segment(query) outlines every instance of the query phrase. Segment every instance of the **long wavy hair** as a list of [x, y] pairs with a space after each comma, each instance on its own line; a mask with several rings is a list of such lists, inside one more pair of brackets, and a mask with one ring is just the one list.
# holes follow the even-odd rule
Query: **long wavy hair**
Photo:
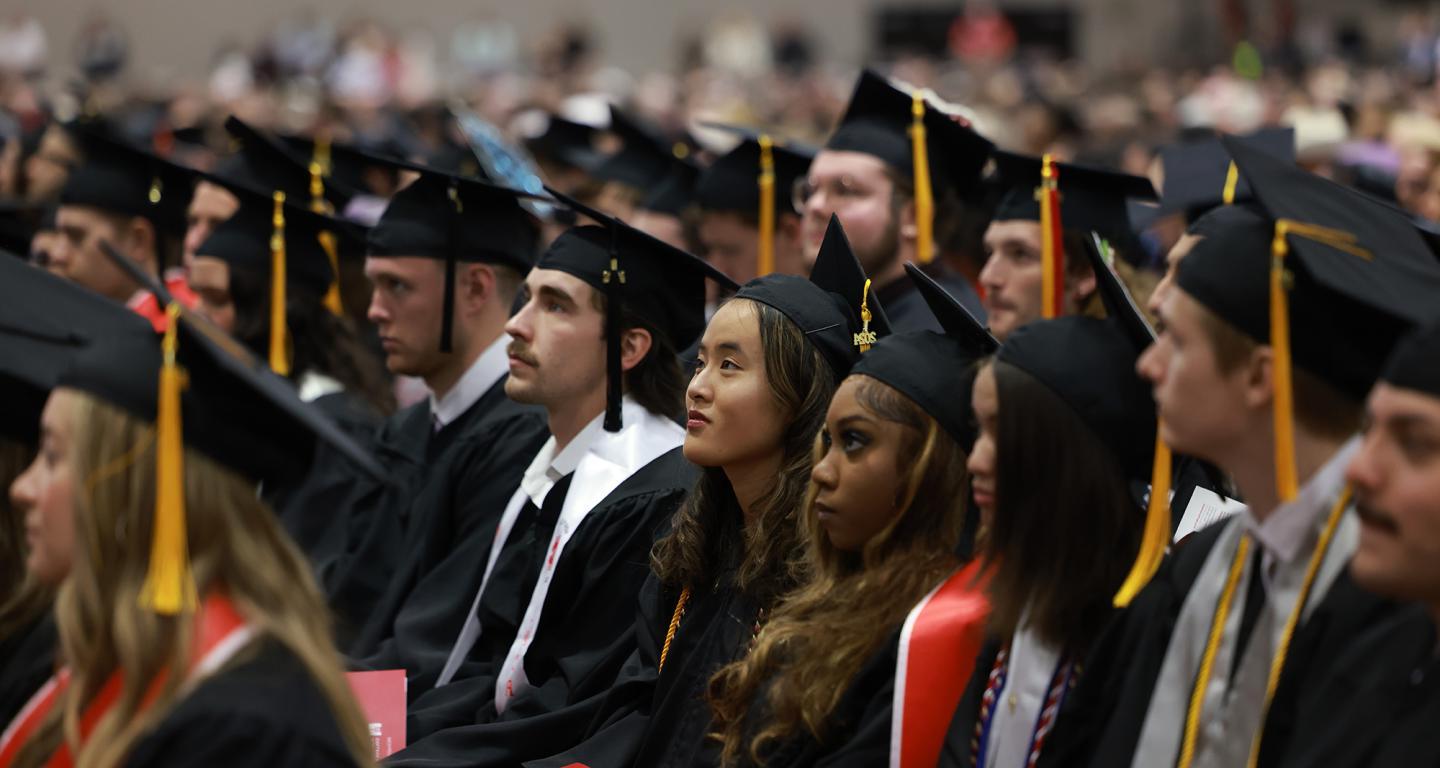
[[1085, 654], [1111, 612], [1113, 596], [1126, 576], [1137, 552], [1144, 511], [1133, 501], [1124, 472], [1111, 451], [1070, 406], [1035, 377], [1013, 365], [992, 360], [998, 398], [996, 461], [996, 506], [984, 553], [993, 568], [990, 584], [992, 630], [1008, 639], [1020, 628], [1022, 615], [1043, 640], [1074, 654]]
[[[70, 457], [79, 479], [75, 512], [76, 556], [70, 577], [60, 588], [55, 607], [61, 653], [72, 673], [70, 686], [22, 752], [16, 765], [37, 766], [47, 762], [63, 740], [70, 743], [78, 768], [119, 766], [145, 733], [163, 720], [183, 696], [193, 646], [193, 612], [169, 618], [142, 608], [137, 601], [148, 570], [155, 503], [155, 426], [86, 394], [62, 389], [73, 397], [73, 423], [78, 426]], [[188, 447], [183, 460], [189, 556], [199, 594], [222, 587], [257, 634], [249, 649], [268, 639], [294, 653], [323, 695], [357, 765], [373, 764], [373, 746], [364, 720], [344, 678], [342, 661], [330, 639], [329, 613], [302, 555], [280, 530], [271, 511], [256, 496], [254, 484]], [[83, 745], [78, 745], [81, 713], [112, 674], [122, 670], [123, 687], [117, 702], [97, 723]], [[140, 704], [151, 681], [164, 672], [166, 679], [155, 700], [142, 713]], [[249, 657], [242, 652], [229, 666]]]
[[[805, 500], [803, 527], [807, 539], [811, 578], [782, 600], [748, 656], [721, 669], [712, 680], [709, 695], [716, 737], [722, 744], [722, 765], [765, 764], [768, 750], [801, 730], [822, 744], [836, 735], [830, 716], [864, 663], [887, 642], [916, 604], [959, 565], [955, 552], [964, 525], [968, 486], [967, 453], [937, 422], [907, 397], [873, 378], [858, 376], [857, 401], [877, 418], [905, 427], [894, 470], [902, 479], [895, 502], [896, 515], [857, 553], [837, 550], [825, 535], [813, 507], [818, 488], [812, 481]], [[815, 452], [817, 459], [824, 453], [817, 438]]]
[[804, 566], [803, 547], [797, 516], [804, 500], [813, 461], [812, 443], [824, 422], [825, 412], [838, 383], [833, 370], [795, 324], [771, 306], [745, 299], [731, 299], [748, 304], [756, 313], [768, 387], [788, 419], [782, 438], [782, 462], [776, 480], [758, 504], [748, 526], [738, 513], [733, 490], [722, 468], [705, 467], [694, 489], [675, 515], [670, 533], [658, 541], [652, 552], [652, 567], [662, 583], [677, 590], [687, 587], [706, 591], [732, 564], [740, 563], [732, 586], [765, 608], [799, 581]]

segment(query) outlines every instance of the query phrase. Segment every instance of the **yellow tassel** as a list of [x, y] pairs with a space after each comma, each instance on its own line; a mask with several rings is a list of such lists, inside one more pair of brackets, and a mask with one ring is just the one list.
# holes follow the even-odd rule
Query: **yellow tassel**
[[854, 334], [853, 344], [863, 353], [868, 352], [873, 344], [878, 341], [876, 333], [870, 330], [869, 325], [873, 318], [872, 312], [868, 309], [868, 296], [871, 286], [871, 280], [867, 278], [862, 291], [862, 301], [860, 307], [860, 315], [862, 322], [862, 328], [860, 333]]
[[924, 120], [926, 106], [922, 95], [916, 92], [912, 97], [912, 124], [911, 128], [914, 180], [914, 197], [917, 237], [917, 261], [921, 264], [929, 264], [934, 258], [933, 228], [934, 200], [928, 160], [927, 133]]
[[[315, 142], [311, 161], [309, 165], [311, 206], [312, 213], [331, 214], [330, 206], [324, 196], [324, 177], [330, 173], [330, 147], [328, 139], [319, 136]], [[325, 252], [331, 265], [333, 278], [323, 300], [325, 306], [334, 316], [344, 316], [344, 310], [340, 293], [340, 278], [338, 258], [338, 245], [335, 235], [331, 232], [322, 232], [319, 236], [320, 245]]]
[[774, 242], [775, 232], [775, 173], [773, 151], [773, 143], [770, 137], [762, 134], [758, 140], [760, 149], [759, 202], [759, 236], [757, 266], [757, 274], [762, 277], [775, 272]]
[[1139, 549], [1131, 570], [1114, 598], [1114, 606], [1121, 608], [1126, 607], [1149, 581], [1158, 569], [1166, 551], [1169, 539], [1171, 515], [1169, 501], [1171, 486], [1171, 452], [1160, 436], [1157, 423], [1157, 429], [1151, 488], [1145, 524]]
[[1042, 319], [1051, 319], [1060, 316], [1063, 287], [1060, 280], [1063, 273], [1063, 246], [1060, 240], [1058, 213], [1058, 179], [1052, 156], [1047, 153], [1042, 156], [1042, 173], [1041, 186], [1036, 192], [1039, 204], [1042, 247]]
[[272, 370], [282, 376], [288, 376], [290, 372], [286, 318], [286, 250], [284, 230], [285, 223], [284, 214], [285, 192], [274, 191], [273, 229], [270, 243], [272, 259], [271, 280], [271, 299], [269, 363]]
[[167, 308], [167, 325], [162, 344], [163, 363], [160, 372], [157, 402], [156, 499], [152, 548], [147, 576], [140, 593], [140, 605], [163, 615], [175, 615], [184, 610], [192, 610], [196, 603], [196, 590], [188, 559], [184, 482], [184, 449], [181, 416], [181, 392], [185, 385], [185, 376], [176, 359], [180, 306], [172, 302]]
[[331, 314], [340, 317], [344, 317], [344, 309], [340, 292], [340, 276], [338, 258], [338, 245], [335, 233], [328, 231], [321, 231], [318, 236], [319, 243], [326, 254], [332, 269], [332, 281], [323, 299], [323, 304]]
[[1235, 163], [1231, 161], [1228, 167], [1226, 178], [1222, 194], [1222, 200], [1225, 205], [1233, 205], [1239, 178], [1238, 169]]

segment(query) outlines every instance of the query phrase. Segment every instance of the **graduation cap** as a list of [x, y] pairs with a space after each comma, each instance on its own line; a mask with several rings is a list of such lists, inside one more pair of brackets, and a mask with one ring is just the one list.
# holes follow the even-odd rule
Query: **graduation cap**
[[642, 198], [637, 208], [679, 217], [695, 203], [696, 187], [702, 172], [699, 166], [688, 158], [677, 158], [672, 160], [666, 173]]
[[890, 334], [891, 327], [878, 297], [871, 290], [871, 284], [853, 251], [837, 217], [832, 215], [809, 279], [783, 274], [773, 274], [756, 278], [742, 286], [733, 297], [753, 300], [772, 307], [788, 317], [815, 346], [839, 379], [847, 375], [856, 361], [880, 339]]
[[942, 326], [943, 334], [928, 330], [899, 333], [882, 339], [851, 368], [850, 375], [866, 375], [885, 383], [908, 397], [929, 414], [961, 445], [968, 449], [974, 442], [976, 434], [968, 398], [957, 396], [971, 379], [975, 364], [998, 349], [999, 343], [978, 320], [935, 281], [914, 265], [905, 264], [907, 272]]
[[1396, 387], [1417, 391], [1432, 397], [1440, 398], [1440, 322], [1432, 322], [1426, 326], [1411, 333], [1402, 339], [1395, 347], [1383, 370], [1380, 379]]
[[1151, 181], [1142, 177], [1056, 161], [1048, 154], [1038, 158], [998, 150], [994, 154], [999, 184], [1004, 190], [991, 220], [998, 221], [1022, 220], [1040, 222], [1042, 234], [1043, 285], [1042, 314], [1047, 319], [1061, 315], [1064, 295], [1065, 256], [1062, 235], [1064, 230], [1097, 232], [1111, 239], [1127, 238], [1131, 230], [1126, 202], [1133, 199], [1154, 201], [1157, 197]]
[[36, 232], [42, 229], [39, 225], [46, 212], [46, 206], [14, 201], [0, 202], [0, 248], [18, 256], [23, 260], [28, 258], [31, 242]]
[[[327, 133], [318, 133], [312, 137], [289, 134], [277, 134], [276, 138], [295, 155], [308, 161], [307, 170], [311, 167], [317, 167], [324, 179], [359, 194], [367, 194], [366, 170], [377, 169], [396, 175], [395, 168], [367, 161], [364, 155], [352, 150], [360, 148], [345, 143], [334, 141]], [[398, 156], [405, 152], [397, 141], [387, 139], [368, 148], [380, 154]]]
[[708, 127], [742, 136], [740, 143], [729, 152], [719, 158], [702, 172], [695, 190], [696, 203], [703, 210], [740, 212], [747, 215], [756, 214], [759, 225], [758, 274], [762, 276], [774, 272], [774, 235], [776, 218], [783, 214], [797, 214], [791, 193], [797, 181], [805, 177], [815, 153], [813, 148], [778, 141], [770, 135], [750, 128], [714, 123], [704, 123]]
[[567, 119], [551, 112], [538, 112], [534, 113], [543, 119], [543, 126], [532, 135], [524, 140], [525, 145], [532, 154], [591, 174], [606, 157], [595, 148], [596, 137], [601, 132], [595, 127]]
[[344, 211], [357, 191], [326, 176], [326, 166], [311, 155], [301, 154], [232, 115], [226, 119], [224, 126], [237, 146], [235, 152], [219, 162], [216, 172], [221, 177], [266, 194], [282, 190], [291, 201], [297, 204], [304, 201], [317, 211], [329, 213]]
[[1435, 315], [1440, 286], [1440, 267], [1405, 214], [1355, 190], [1321, 178], [1251, 146], [1227, 138], [1221, 140], [1254, 192], [1255, 205], [1217, 208], [1196, 221], [1191, 232], [1204, 236], [1180, 264], [1177, 286], [1228, 323], [1275, 352], [1275, 424], [1277, 496], [1284, 502], [1295, 498], [1299, 486], [1294, 461], [1291, 365], [1307, 370], [1355, 402], [1361, 401], [1379, 376], [1389, 352], [1404, 333]]
[[[1161, 149], [1160, 155], [1165, 181], [1161, 208], [1166, 212], [1184, 212], [1188, 222], [1193, 223], [1200, 215], [1217, 206], [1247, 201], [1252, 197], [1249, 185], [1240, 174], [1219, 139], [1169, 145]], [[1276, 128], [1257, 131], [1234, 139], [1286, 161], [1295, 161], [1294, 128]]]
[[605, 336], [607, 345], [607, 403], [603, 428], [614, 433], [622, 428], [621, 411], [622, 381], [620, 339], [622, 318], [626, 313], [633, 314], [666, 334], [678, 350], [689, 347], [704, 330], [705, 277], [730, 290], [738, 287], [735, 282], [707, 262], [553, 190], [547, 190], [563, 204], [596, 221], [599, 225], [571, 227], [554, 241], [536, 263], [536, 269], [560, 270], [579, 278], [606, 296]]
[[447, 173], [405, 160], [381, 158], [371, 155], [374, 160], [421, 174], [417, 179], [396, 193], [367, 237], [368, 254], [381, 257], [423, 257], [445, 260], [444, 305], [439, 343], [440, 352], [452, 351], [455, 266], [460, 261], [505, 265], [524, 275], [533, 267], [539, 238], [539, 223], [519, 202], [523, 200], [547, 200], [543, 196], [496, 185], [468, 177]]
[[618, 182], [643, 191], [649, 190], [669, 176], [673, 160], [687, 160], [693, 153], [693, 142], [685, 138], [675, 141], [666, 140], [654, 128], [644, 125], [612, 105], [610, 131], [618, 136], [623, 143], [619, 151], [607, 157], [594, 169], [593, 174], [598, 180]]
[[88, 345], [59, 377], [56, 385], [86, 392], [156, 425], [154, 437], [157, 479], [154, 534], [149, 569], [140, 597], [142, 605], [163, 615], [174, 615], [195, 605], [195, 588], [186, 549], [184, 448], [188, 445], [247, 478], [266, 484], [294, 479], [307, 468], [316, 440], [323, 440], [372, 477], [384, 481], [384, 469], [320, 411], [301, 401], [292, 386], [247, 353], [239, 344], [199, 316], [181, 307], [164, 289], [104, 242], [101, 249], [121, 268], [150, 289], [167, 308], [168, 324], [162, 339], [147, 328], [108, 337], [104, 343]]
[[283, 376], [290, 373], [290, 349], [286, 319], [287, 294], [292, 289], [321, 302], [338, 280], [330, 257], [331, 252], [351, 254], [363, 253], [365, 239], [363, 227], [289, 204], [283, 192], [267, 196], [241, 187], [230, 187], [240, 202], [236, 212], [228, 219], [218, 224], [207, 239], [196, 249], [196, 255], [214, 257], [227, 263], [231, 268], [270, 277], [269, 360], [272, 370]]
[[896, 87], [874, 71], [866, 69], [860, 75], [846, 111], [825, 146], [829, 150], [859, 152], [877, 157], [913, 183], [917, 225], [917, 260], [924, 265], [933, 259], [935, 250], [933, 232], [934, 202], [936, 191], [953, 188], [964, 196], [979, 186], [980, 175], [993, 149], [991, 142], [928, 102], [920, 92], [908, 93]]
[[112, 334], [150, 332], [150, 322], [119, 304], [7, 254], [0, 254], [0, 395], [6, 406], [0, 409], [0, 434], [32, 444], [38, 437], [39, 415], [53, 386], [78, 352]]
[[187, 226], [186, 213], [193, 190], [194, 172], [106, 133], [99, 125], [71, 124], [68, 128], [81, 148], [85, 161], [70, 173], [61, 191], [60, 201], [62, 205], [90, 206], [122, 215], [143, 217], [152, 222], [158, 233], [183, 237]]

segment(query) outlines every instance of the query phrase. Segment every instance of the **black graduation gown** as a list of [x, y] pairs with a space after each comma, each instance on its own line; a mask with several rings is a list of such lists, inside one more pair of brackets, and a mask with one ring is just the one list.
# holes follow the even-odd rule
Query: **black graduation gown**
[[[307, 475], [292, 486], [278, 489], [270, 499], [282, 525], [309, 560], [318, 574], [326, 571], [341, 555], [347, 523], [346, 508], [361, 472], [352, 462], [327, 444], [319, 443]], [[359, 397], [347, 392], [336, 392], [311, 400], [311, 405], [325, 414], [360, 445], [372, 445], [380, 423], [379, 414]]]
[[[1181, 607], [1225, 525], [1234, 524], [1233, 519], [1218, 522], [1180, 542], [1137, 598], [1111, 621], [1092, 655], [1094, 662], [1068, 697], [1040, 760], [1040, 766], [1129, 766]], [[1390, 619], [1399, 606], [1364, 592], [1351, 579], [1347, 570], [1342, 570], [1306, 622], [1297, 628], [1263, 730], [1258, 766], [1275, 765], [1292, 738], [1305, 738], [1295, 727], [1298, 702], [1307, 696], [1325, 668], [1370, 627]]]
[[1326, 680], [1301, 702], [1295, 731], [1304, 735], [1293, 740], [1280, 763], [1287, 768], [1359, 768], [1363, 766], [1440, 766], [1440, 661], [1436, 654], [1436, 631], [1432, 618], [1417, 606], [1401, 610], [1388, 622], [1372, 629], [1334, 664]]
[[[938, 332], [942, 330], [913, 282], [907, 276], [903, 276], [883, 286], [872, 288], [882, 305], [894, 332], [929, 330]], [[937, 282], [983, 324], [986, 316], [978, 295], [965, 277], [936, 261], [923, 267], [924, 271]]]
[[[595, 506], [570, 538], [558, 562], [536, 632], [525, 659], [525, 672], [532, 688], [511, 700], [502, 714], [494, 708], [496, 682], [509, 642], [483, 668], [482, 674], [453, 682], [421, 696], [411, 709], [407, 730], [411, 746], [390, 760], [391, 765], [511, 766], [581, 741], [617, 674], [634, 649], [634, 599], [649, 575], [649, 556], [653, 545], [696, 480], [696, 470], [676, 447], [635, 472]], [[550, 538], [548, 533], [536, 538], [541, 558]], [[493, 575], [487, 593], [500, 586]], [[538, 573], [540, 557], [530, 564]], [[534, 573], [526, 582], [533, 589]], [[522, 612], [530, 589], [525, 589]]]
[[30, 699], [55, 672], [55, 654], [59, 642], [52, 611], [48, 610], [0, 642], [0, 732], [7, 726]]
[[299, 660], [286, 648], [268, 640], [257, 649], [244, 651], [243, 661], [202, 682], [194, 691], [180, 700], [155, 728], [140, 738], [124, 762], [131, 768], [166, 766], [234, 766], [277, 767], [355, 766], [327, 701]]
[[[375, 516], [384, 518], [357, 539], [379, 546], [400, 547], [400, 559], [380, 598], [362, 606], [368, 618], [349, 654], [357, 667], [365, 669], [406, 669], [411, 696], [432, 688], [469, 611], [499, 521], [524, 472], [549, 435], [542, 409], [516, 403], [505, 397], [502, 379], [455, 421], [432, 437], [428, 402], [404, 418], [404, 430], [394, 435], [392, 464], [414, 459], [425, 463], [402, 498], [394, 499]], [[395, 537], [391, 543], [376, 540], [382, 534]], [[363, 570], [365, 563], [356, 561], [355, 568]]]

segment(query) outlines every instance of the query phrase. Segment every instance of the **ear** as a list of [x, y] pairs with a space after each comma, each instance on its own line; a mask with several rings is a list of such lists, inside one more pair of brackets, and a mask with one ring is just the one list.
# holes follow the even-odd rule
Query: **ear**
[[1243, 391], [1244, 401], [1247, 407], [1258, 410], [1274, 404], [1274, 365], [1275, 361], [1273, 348], [1267, 345], [1258, 345], [1250, 354], [1240, 370], [1234, 375], [1243, 375]]
[[497, 291], [497, 282], [495, 272], [491, 266], [483, 263], [462, 263], [457, 265], [457, 305], [465, 315], [473, 315], [479, 312], [493, 300]]
[[639, 365], [649, 352], [653, 344], [653, 338], [648, 330], [636, 327], [623, 331], [621, 339], [621, 364], [622, 370], [627, 372]]
[[898, 213], [899, 219], [899, 233], [903, 241], [914, 241], [918, 236], [918, 231], [915, 202], [912, 198], [903, 205]]
[[151, 221], [141, 216], [134, 216], [129, 219], [123, 230], [127, 256], [153, 274], [159, 275], [160, 267], [158, 260], [158, 242], [156, 232]]
[[1088, 269], [1081, 273], [1066, 275], [1066, 290], [1076, 306], [1080, 305], [1097, 291], [1097, 278], [1092, 270]]

